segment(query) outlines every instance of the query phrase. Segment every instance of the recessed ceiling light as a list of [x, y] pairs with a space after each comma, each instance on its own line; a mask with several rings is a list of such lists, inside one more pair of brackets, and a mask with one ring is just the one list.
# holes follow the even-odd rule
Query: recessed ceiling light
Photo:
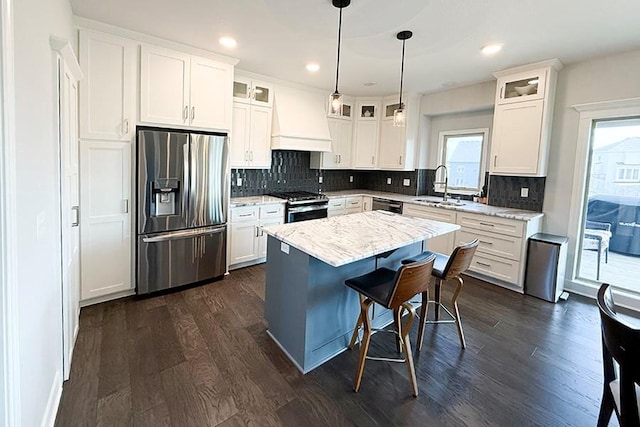
[[225, 36], [226, 37], [222, 37], [219, 39], [219, 43], [223, 46], [229, 48], [233, 48], [237, 46], [237, 43], [235, 39], [234, 38]]
[[495, 54], [501, 50], [503, 45], [499, 44], [490, 44], [486, 46], [484, 46], [481, 50], [481, 52], [485, 55], [491, 55]]
[[308, 72], [314, 73], [317, 72], [320, 68], [319, 64], [315, 63], [309, 63], [305, 65]]
[[365, 81], [364, 86], [369, 87], [375, 86], [378, 83], [374, 82], [366, 82]]

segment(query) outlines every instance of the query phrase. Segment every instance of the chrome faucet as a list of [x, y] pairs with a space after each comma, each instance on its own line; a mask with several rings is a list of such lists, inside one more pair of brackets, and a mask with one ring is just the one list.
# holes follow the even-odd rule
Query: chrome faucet
[[444, 189], [443, 202], [446, 202], [448, 197], [447, 195], [448, 187], [448, 173], [447, 168], [445, 164], [440, 164], [435, 170], [435, 176], [437, 177], [438, 170], [441, 168], [445, 169], [444, 170], [444, 181], [434, 181], [434, 191], [437, 184], [444, 184]]

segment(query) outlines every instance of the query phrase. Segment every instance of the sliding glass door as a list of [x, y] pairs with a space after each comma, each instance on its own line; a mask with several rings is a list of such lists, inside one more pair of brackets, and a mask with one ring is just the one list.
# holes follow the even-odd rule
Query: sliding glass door
[[578, 279], [609, 283], [615, 286], [640, 294], [640, 281], [637, 277], [640, 273], [640, 117], [627, 117], [593, 121], [590, 142], [590, 152], [583, 218], [578, 260]]

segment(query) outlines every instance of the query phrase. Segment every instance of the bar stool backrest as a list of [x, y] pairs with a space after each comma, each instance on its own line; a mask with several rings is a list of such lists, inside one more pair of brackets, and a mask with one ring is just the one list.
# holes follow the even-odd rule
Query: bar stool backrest
[[455, 278], [465, 271], [469, 268], [474, 255], [479, 243], [479, 239], [474, 239], [473, 241], [456, 247], [452, 253], [442, 274], [442, 277], [446, 280]]
[[388, 308], [392, 309], [396, 309], [416, 295], [421, 293], [427, 291], [431, 276], [436, 255], [432, 255], [419, 262], [408, 264], [401, 267], [396, 276], [396, 280], [389, 301]]

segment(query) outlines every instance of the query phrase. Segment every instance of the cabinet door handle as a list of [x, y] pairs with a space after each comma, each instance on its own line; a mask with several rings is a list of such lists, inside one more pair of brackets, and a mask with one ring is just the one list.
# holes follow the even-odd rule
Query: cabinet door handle
[[334, 155], [334, 161], [337, 165], [338, 161], [338, 155], [336, 155], [338, 154]]
[[124, 213], [129, 213], [129, 200], [127, 199], [125, 199], [123, 200], [124, 204]]
[[399, 159], [399, 165], [402, 165], [402, 156], [400, 156]]
[[494, 167], [498, 166], [497, 165], [497, 155], [495, 155], [494, 158]]
[[490, 264], [484, 263], [477, 261], [476, 260], [476, 264], [483, 266], [488, 267], [490, 268], [491, 266]]
[[250, 161], [253, 161], [253, 152], [252, 150], [248, 153], [250, 153]]
[[252, 213], [248, 213], [246, 214], [240, 214], [237, 216], [242, 217], [248, 217], [253, 215]]
[[124, 128], [123, 135], [125, 135], [129, 134], [129, 120], [127, 119], [125, 119], [123, 125], [124, 123]]
[[184, 109], [183, 110], [183, 121], [186, 121], [188, 118], [188, 106], [185, 105]]
[[486, 241], [482, 240], [479, 240], [479, 244], [480, 243], [488, 245], [493, 245], [493, 242]]
[[195, 118], [195, 106], [192, 106], [191, 111], [191, 120], [193, 121]]
[[72, 212], [76, 213], [75, 214], [75, 218], [73, 222], [71, 223], [71, 227], [78, 227], [80, 218], [79, 207], [78, 205], [71, 207]]
[[341, 156], [342, 155], [338, 154], [338, 163], [341, 163]]
[[373, 156], [371, 157], [372, 161], [371, 159], [371, 164], [373, 165], [375, 161], [375, 156]]
[[500, 90], [500, 99], [503, 99], [504, 87], [503, 85]]
[[484, 226], [488, 226], [493, 227], [496, 225], [489, 223], [480, 222], [479, 224]]

